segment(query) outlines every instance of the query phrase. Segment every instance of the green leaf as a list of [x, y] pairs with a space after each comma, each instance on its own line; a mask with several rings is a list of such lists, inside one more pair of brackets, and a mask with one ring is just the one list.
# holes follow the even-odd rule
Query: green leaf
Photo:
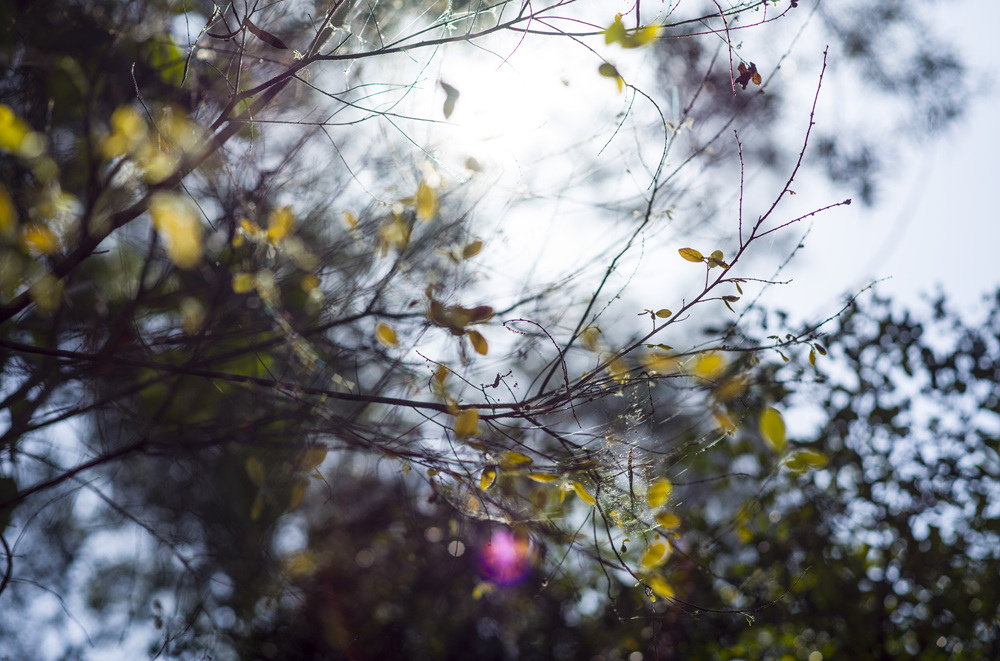
[[456, 102], [460, 95], [460, 92], [454, 87], [442, 81], [441, 80], [440, 84], [446, 94], [446, 99], [443, 108], [443, 112], [446, 119], [449, 119], [454, 110]]
[[810, 470], [818, 470], [827, 466], [829, 462], [827, 455], [817, 450], [809, 449], [802, 449], [794, 452], [783, 462], [785, 467], [794, 474], [801, 474]]
[[265, 470], [262, 463], [259, 458], [252, 456], [247, 458], [245, 465], [246, 472], [252, 483], [256, 486], [261, 487], [265, 484], [266, 478]]
[[705, 261], [705, 257], [697, 250], [690, 248], [683, 248], [678, 251], [681, 257], [688, 261], [697, 263]]
[[769, 407], [762, 411], [759, 422], [759, 430], [762, 438], [771, 450], [779, 454], [784, 451], [787, 444], [785, 423], [781, 414], [775, 408]]

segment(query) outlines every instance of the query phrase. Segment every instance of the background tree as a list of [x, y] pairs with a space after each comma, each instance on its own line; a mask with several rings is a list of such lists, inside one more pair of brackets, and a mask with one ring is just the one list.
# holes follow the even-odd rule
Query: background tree
[[[392, 631], [398, 656], [463, 656], [459, 631], [483, 654], [590, 658], [592, 650], [680, 650], [687, 613], [720, 603], [713, 593], [698, 602], [679, 594], [667, 613], [676, 567], [705, 572], [707, 555], [670, 532], [699, 511], [682, 503], [743, 502], [760, 484], [747, 482], [726, 493], [675, 477], [688, 470], [729, 485], [727, 461], [709, 451], [739, 426], [780, 421], [774, 393], [745, 390], [760, 371], [750, 358], [768, 345], [731, 345], [732, 331], [722, 328], [712, 342], [671, 349], [659, 340], [692, 310], [732, 308], [752, 281], [742, 269], [753, 242], [813, 212], [776, 216], [806, 151], [785, 168], [771, 207], [728, 239], [728, 255], [709, 246], [669, 254], [705, 278], [670, 311], [658, 305], [634, 317], [645, 326], [605, 324], [615, 270], [654, 233], [688, 186], [690, 165], [729, 143], [735, 119], [758, 123], [767, 108], [731, 37], [738, 23], [762, 30], [797, 9], [783, 3], [630, 12], [619, 20], [578, 2], [545, 5], [437, 6], [413, 14], [335, 3], [319, 7], [110, 2], [8, 7], [4, 22], [3, 182], [0, 198], [3, 392], [8, 427], [3, 437], [4, 597], [26, 614], [45, 609], [45, 593], [67, 599], [58, 610], [38, 616], [74, 644], [80, 632], [63, 612], [100, 614], [78, 647], [116, 647], [133, 622], [153, 622], [156, 654], [288, 657], [288, 644], [305, 657], [392, 653], [373, 639], [359, 651], [339, 630]], [[462, 92], [415, 72], [450, 47], [495, 46], [491, 36], [508, 37], [508, 50], [536, 37], [597, 44], [615, 56], [593, 55], [587, 75], [623, 92], [629, 109], [601, 141], [653, 117], [656, 140], [637, 132], [636, 170], [648, 173], [638, 192], [597, 204], [616, 226], [598, 279], [581, 304], [562, 280], [499, 292], [475, 280], [477, 262], [490, 251], [476, 219], [485, 214], [472, 176], [457, 179], [409, 129], [388, 137], [376, 129], [429, 119], [400, 112], [420, 85], [441, 91], [433, 104], [447, 120]], [[657, 70], [629, 57], [643, 52], [669, 64], [674, 44], [701, 43], [688, 51], [683, 80], [666, 101], [630, 82]], [[434, 589], [467, 608], [430, 635], [414, 624], [443, 611]], [[12, 619], [10, 651], [32, 653], [41, 642]], [[655, 627], [635, 630], [620, 619], [641, 605]], [[707, 128], [686, 148], [677, 137], [689, 117]], [[594, 618], [618, 625], [604, 639], [582, 635]], [[368, 620], [342, 605], [344, 591], [372, 606]], [[534, 571], [531, 587], [489, 590]], [[440, 587], [454, 566], [470, 569], [464, 580]], [[123, 531], [140, 532], [138, 550], [122, 545]], [[469, 633], [467, 612], [483, 613], [474, 638]], [[567, 607], [566, 596], [584, 593], [586, 608]], [[807, 333], [770, 343], [779, 346], [813, 340]], [[764, 425], [771, 444], [780, 444], [777, 426]], [[663, 625], [672, 633], [666, 646], [655, 635]], [[729, 520], [725, 507], [704, 523]], [[716, 64], [700, 65], [717, 44]], [[508, 565], [494, 563], [506, 543]]]

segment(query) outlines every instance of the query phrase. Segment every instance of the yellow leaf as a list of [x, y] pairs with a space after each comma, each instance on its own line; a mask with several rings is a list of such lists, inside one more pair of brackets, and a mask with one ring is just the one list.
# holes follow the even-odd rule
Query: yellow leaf
[[396, 333], [391, 327], [384, 323], [380, 322], [376, 326], [375, 336], [378, 342], [388, 347], [396, 347], [398, 342]]
[[27, 123], [22, 120], [8, 105], [0, 104], [0, 151], [11, 153], [24, 158], [34, 158], [41, 155], [44, 151], [44, 138], [39, 134], [32, 131]]
[[437, 213], [439, 206], [439, 199], [437, 193], [429, 186], [422, 181], [418, 188], [416, 199], [416, 214], [418, 219], [425, 222], [432, 220]]
[[705, 260], [704, 256], [698, 251], [694, 249], [690, 248], [683, 248], [678, 251], [680, 255], [686, 260], [692, 262], [701, 262]]
[[294, 216], [290, 207], [286, 206], [279, 209], [272, 211], [269, 217], [269, 221], [267, 233], [267, 238], [270, 243], [278, 243], [292, 232], [295, 223]]
[[258, 493], [251, 507], [250, 514], [250, 520], [255, 522], [259, 519], [263, 511], [264, 501], [262, 494]]
[[300, 468], [305, 471], [310, 471], [316, 468], [325, 460], [328, 451], [326, 447], [317, 446], [307, 449], [300, 461]]
[[145, 121], [136, 109], [131, 106], [121, 106], [114, 111], [110, 119], [111, 134], [104, 139], [102, 146], [102, 150], [105, 156], [109, 158], [120, 156], [136, 151], [142, 143], [146, 140], [148, 129]]
[[51, 274], [46, 273], [30, 286], [29, 290], [29, 294], [33, 301], [45, 312], [51, 312], [57, 309], [62, 299], [63, 286], [61, 281]]
[[668, 309], [660, 309], [655, 312], [655, 316], [659, 318], [667, 318], [671, 316], [672, 312]]
[[502, 453], [501, 458], [501, 466], [506, 467], [514, 467], [533, 463], [533, 460], [529, 457], [519, 452], [511, 451]]
[[580, 482], [573, 482], [572, 487], [578, 497], [586, 503], [592, 506], [596, 505], [596, 501], [593, 497]]
[[252, 273], [235, 273], [233, 276], [233, 285], [232, 285], [234, 293], [241, 294], [248, 293], [254, 289], [254, 278]]
[[317, 558], [313, 552], [307, 550], [298, 552], [293, 555], [286, 561], [287, 571], [291, 578], [301, 578], [312, 574], [318, 566]]
[[479, 332], [471, 329], [467, 334], [476, 352], [485, 356], [488, 352], [488, 344], [484, 337]]
[[824, 468], [829, 462], [827, 455], [819, 451], [811, 449], [802, 449], [794, 452], [784, 461], [785, 467], [791, 472], [795, 474], [800, 474], [810, 470], [818, 470]]
[[671, 586], [663, 578], [657, 577], [651, 577], [645, 580], [647, 584], [654, 594], [664, 599], [672, 599], [675, 593]]
[[610, 44], [623, 41], [628, 36], [620, 14], [616, 16], [615, 21], [604, 31], [605, 41], [606, 44]]
[[658, 525], [665, 530], [671, 530], [680, 526], [680, 519], [674, 514], [665, 512], [656, 516], [655, 519]]
[[714, 351], [708, 351], [699, 354], [690, 370], [692, 374], [704, 379], [712, 380], [720, 376], [726, 370], [726, 363], [721, 353]]
[[482, 491], [485, 491], [492, 487], [497, 478], [497, 472], [495, 468], [486, 468], [483, 472], [480, 479], [480, 487]]
[[22, 238], [22, 245], [31, 252], [41, 255], [51, 255], [59, 250], [59, 240], [56, 234], [49, 228], [41, 224], [33, 223], [26, 226], [23, 231]]
[[475, 409], [467, 409], [462, 411], [456, 416], [454, 424], [454, 431], [457, 436], [462, 439], [472, 437], [478, 435], [479, 425], [479, 412]]
[[203, 253], [203, 230], [194, 209], [184, 196], [170, 193], [156, 193], [151, 200], [149, 210], [153, 225], [164, 241], [167, 254], [176, 265], [183, 269], [193, 268], [201, 261]]
[[247, 458], [245, 465], [245, 469], [249, 478], [254, 485], [261, 487], [265, 484], [266, 479], [265, 470], [260, 460], [255, 455]]
[[14, 204], [5, 187], [0, 183], [0, 237], [11, 239], [16, 236], [17, 220], [17, 212]]
[[665, 478], [661, 478], [652, 484], [647, 491], [647, 502], [651, 508], [658, 508], [666, 503], [672, 491], [672, 485], [669, 479]]
[[764, 441], [772, 451], [779, 454], [784, 451], [787, 444], [785, 424], [781, 415], [775, 408], [767, 407], [762, 411], [759, 421], [759, 428], [761, 436]]
[[651, 544], [644, 553], [640, 561], [642, 567], [647, 569], [660, 566], [665, 563], [669, 557], [671, 550], [669, 542], [663, 540]]
[[533, 481], [541, 483], [551, 483], [557, 481], [558, 477], [545, 473], [531, 473], [527, 476]]

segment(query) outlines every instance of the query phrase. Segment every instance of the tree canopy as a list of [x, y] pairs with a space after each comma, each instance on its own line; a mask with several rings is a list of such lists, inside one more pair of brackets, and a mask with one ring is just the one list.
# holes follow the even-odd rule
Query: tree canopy
[[[959, 658], [997, 652], [996, 402], [997, 325], [969, 326], [940, 304], [926, 322], [881, 302], [849, 305], [820, 323], [797, 327], [754, 303], [794, 254], [799, 226], [876, 197], [879, 144], [822, 118], [822, 98], [835, 74], [907, 103], [882, 118], [894, 133], [945, 126], [958, 115], [965, 97], [961, 63], [930, 39], [892, 59], [885, 50], [924, 29], [922, 3], [885, 2], [874, 8], [799, 1], [606, 6], [581, 0], [540, 3], [410, 3], [69, 0], [53, 3], [13, 2], [0, 10], [0, 49], [5, 62], [0, 110], [0, 530], [4, 563], [0, 633], [0, 655], [72, 659], [127, 650], [138, 656], [194, 658], [809, 658]], [[836, 46], [810, 45], [808, 85], [778, 75], [803, 48], [793, 29], [830, 36]], [[802, 206], [802, 186], [815, 170], [848, 190], [814, 206]], [[490, 90], [508, 72], [529, 86], [532, 68], [544, 69], [545, 92], [517, 100], [517, 86]], [[814, 438], [791, 438], [785, 418], [811, 408], [822, 421]], [[952, 345], [932, 344], [930, 326]]]

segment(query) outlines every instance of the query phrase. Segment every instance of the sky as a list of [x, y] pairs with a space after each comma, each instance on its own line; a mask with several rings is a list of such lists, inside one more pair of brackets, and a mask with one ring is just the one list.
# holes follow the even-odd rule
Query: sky
[[992, 254], [1000, 244], [1000, 208], [995, 197], [1000, 184], [1000, 129], [996, 109], [1000, 101], [1000, 78], [986, 67], [992, 60], [993, 28], [982, 18], [997, 8], [995, 0], [964, 0], [939, 12], [936, 22], [942, 36], [960, 49], [972, 73], [969, 80], [976, 92], [964, 118], [941, 136], [926, 138], [906, 148], [883, 178], [884, 187], [874, 208], [866, 209], [856, 205], [834, 223], [816, 223], [806, 247], [790, 272], [809, 284], [789, 288], [782, 295], [794, 296], [817, 311], [847, 291], [858, 291], [873, 281], [889, 278], [877, 284], [877, 292], [894, 298], [901, 305], [919, 304], [922, 294], [936, 292], [939, 287], [951, 304], [974, 315], [983, 296], [1000, 287], [1000, 267]]

